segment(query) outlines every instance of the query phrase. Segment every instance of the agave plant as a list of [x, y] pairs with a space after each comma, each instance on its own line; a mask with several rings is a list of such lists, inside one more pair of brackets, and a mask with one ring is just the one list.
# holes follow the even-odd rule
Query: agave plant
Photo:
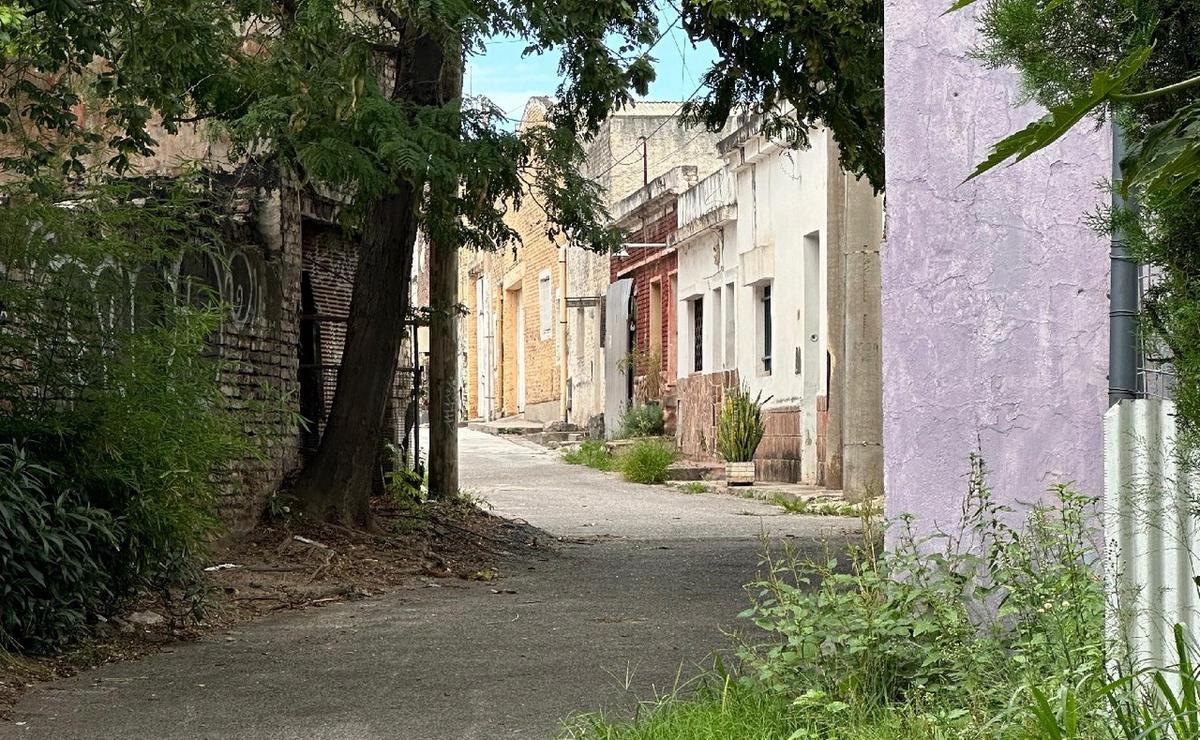
[[727, 392], [717, 427], [717, 449], [727, 462], [748, 462], [753, 460], [756, 449], [761, 441], [765, 431], [762, 416], [762, 408], [765, 401], [760, 392], [753, 400], [744, 386], [740, 386]]

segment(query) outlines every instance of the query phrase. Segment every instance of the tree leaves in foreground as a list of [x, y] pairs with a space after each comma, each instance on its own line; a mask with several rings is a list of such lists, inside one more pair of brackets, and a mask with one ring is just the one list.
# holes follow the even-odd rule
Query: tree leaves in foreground
[[808, 146], [808, 127], [821, 124], [829, 127], [838, 143], [843, 167], [854, 174], [867, 177], [878, 192], [884, 188], [883, 117], [883, 0], [842, 0], [836, 3], [769, 0], [685, 0], [682, 9], [685, 26], [693, 39], [710, 41], [719, 53], [716, 63], [703, 75], [704, 94], [684, 108], [688, 118], [717, 131], [733, 111], [744, 110], [764, 117], [764, 132], [798, 146]]
[[972, 178], [1015, 156], [1017, 162], [1049, 144], [1089, 116], [1099, 121], [1109, 116], [1120, 125], [1127, 145], [1120, 182], [1113, 183], [1119, 194], [1136, 202], [1136, 208], [1103, 209], [1095, 224], [1106, 233], [1121, 234], [1135, 259], [1150, 268], [1154, 276], [1143, 293], [1142, 351], [1153, 366], [1169, 365], [1174, 371], [1173, 387], [1153, 390], [1171, 395], [1177, 403], [1179, 435], [1177, 451], [1185, 463], [1200, 464], [1200, 247], [1200, 102], [1200, 4], [1194, 0], [1055, 0], [986, 0], [978, 17], [984, 38], [977, 55], [992, 67], [1015, 66], [1020, 70], [1026, 96], [1050, 109], [1046, 118], [998, 143]]

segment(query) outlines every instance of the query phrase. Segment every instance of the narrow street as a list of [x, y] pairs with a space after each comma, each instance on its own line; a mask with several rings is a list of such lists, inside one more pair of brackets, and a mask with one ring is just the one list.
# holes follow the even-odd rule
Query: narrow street
[[562, 463], [555, 453], [517, 441], [462, 430], [462, 487], [478, 492], [502, 516], [522, 518], [563, 540], [539, 559], [503, 567], [501, 581], [420, 583], [380, 598], [280, 615], [134, 662], [112, 665], [30, 691], [16, 707], [13, 724], [0, 724], [0, 736], [18, 738], [372, 738], [431, 739], [554, 738], [562, 718], [578, 710], [629, 710], [637, 700], [671, 687], [681, 669], [685, 677], [714, 650], [729, 645], [721, 629], [734, 627], [745, 602], [742, 586], [755, 573], [761, 534], [788, 539], [817, 554], [826, 538], [836, 540], [857, 526], [852, 519], [787, 515], [775, 506], [721, 494], [690, 495], [668, 488], [626, 484], [614, 476]]

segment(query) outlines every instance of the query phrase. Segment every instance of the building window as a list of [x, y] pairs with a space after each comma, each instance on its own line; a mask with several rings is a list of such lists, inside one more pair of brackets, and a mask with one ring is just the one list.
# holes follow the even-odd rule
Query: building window
[[693, 368], [693, 372], [702, 372], [703, 368], [703, 297], [692, 300]]
[[553, 305], [551, 279], [549, 270], [542, 272], [539, 277], [540, 340], [548, 340], [553, 334]]
[[759, 339], [760, 369], [763, 374], [769, 375], [772, 371], [772, 321], [771, 298], [771, 285], [767, 283], [761, 287], [759, 293]]

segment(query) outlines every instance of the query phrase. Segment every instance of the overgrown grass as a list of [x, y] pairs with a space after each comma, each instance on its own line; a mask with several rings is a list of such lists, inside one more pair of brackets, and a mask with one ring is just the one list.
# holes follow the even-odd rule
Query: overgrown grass
[[690, 494], [700, 494], [709, 492], [711, 490], [709, 485], [700, 481], [686, 481], [678, 484], [678, 487], [682, 492]]
[[614, 459], [602, 441], [584, 441], [578, 448], [569, 449], [563, 453], [563, 460], [569, 464], [582, 465], [602, 471], [612, 471], [616, 465]]
[[869, 502], [862, 504], [854, 504], [843, 501], [825, 500], [788, 496], [779, 493], [775, 493], [768, 496], [766, 500], [784, 509], [791, 514], [823, 516], [835, 516], [858, 517], [864, 513], [864, 507], [877, 507], [877, 503]]
[[731, 679], [724, 680], [715, 673], [695, 682], [694, 693], [676, 692], [658, 701], [642, 704], [635, 719], [625, 720], [608, 717], [602, 714], [581, 716], [566, 723], [564, 737], [593, 740], [705, 740], [788, 740], [799, 727], [796, 713], [786, 698], [764, 693]]
[[663, 434], [665, 427], [665, 418], [662, 406], [655, 404], [644, 404], [630, 407], [620, 419], [618, 437], [624, 439], [657, 436]]
[[1195, 740], [1200, 734], [1200, 682], [1191, 646], [1180, 636], [1175, 674], [1113, 676], [1104, 643], [1104, 589], [1097, 562], [1100, 538], [1095, 500], [1064, 486], [1052, 488], [1048, 501], [1026, 510], [1023, 527], [1012, 526], [1016, 513], [992, 501], [981, 462], [976, 460], [959, 531], [917, 538], [908, 520], [895, 521], [897, 545], [887, 551], [879, 549], [879, 529], [868, 516], [865, 538], [848, 559], [807, 560], [788, 547], [766, 547], [762, 574], [748, 586], [752, 605], [743, 613], [768, 637], [739, 644], [736, 677], [718, 668], [695, 679], [689, 688], [643, 706], [631, 720], [596, 714], [574, 718], [565, 731], [570, 738], [680, 740], [696, 738], [786, 738], [790, 740], [942, 740], [1024, 740], [1028, 738]]
[[666, 482], [668, 468], [677, 459], [677, 454], [672, 444], [661, 440], [648, 439], [638, 441], [621, 454], [618, 460], [620, 470], [624, 478], [631, 482], [646, 484], [660, 484]]

